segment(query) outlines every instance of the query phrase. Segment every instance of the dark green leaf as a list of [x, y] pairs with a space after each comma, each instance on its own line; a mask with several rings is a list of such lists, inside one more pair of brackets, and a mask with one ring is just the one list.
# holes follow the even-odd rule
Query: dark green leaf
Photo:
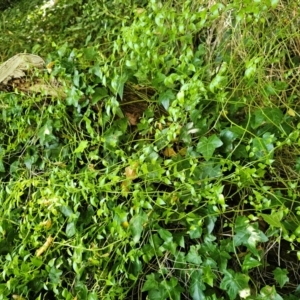
[[197, 152], [201, 153], [205, 159], [205, 160], [209, 160], [212, 156], [216, 148], [220, 147], [224, 143], [215, 135], [213, 135], [208, 138], [204, 137], [201, 138], [197, 146]]
[[158, 289], [159, 285], [159, 281], [156, 278], [156, 277], [154, 273], [151, 274], [146, 276], [146, 280], [143, 286], [142, 291], [142, 292], [147, 291], [153, 290], [154, 289]]
[[172, 90], [170, 89], [169, 89], [160, 95], [158, 100], [160, 104], [162, 104], [165, 109], [168, 110], [169, 106], [171, 102], [171, 101], [175, 99], [175, 96]]
[[257, 267], [261, 265], [261, 262], [255, 259], [250, 255], [252, 254], [247, 254], [244, 259], [242, 267], [242, 269], [245, 273], [246, 272], [251, 269]]
[[205, 300], [205, 293], [204, 295], [205, 286], [203, 282], [202, 281], [202, 272], [201, 270], [197, 270], [192, 273], [191, 278], [190, 286], [189, 291], [191, 296], [193, 300]]
[[283, 112], [278, 108], [263, 108], [265, 109], [260, 109], [255, 111], [253, 120], [251, 121], [251, 125], [253, 129], [255, 129], [267, 123], [272, 125], [277, 126], [283, 121]]
[[99, 101], [103, 99], [108, 96], [108, 93], [106, 88], [102, 87], [97, 87], [99, 88], [95, 88], [94, 94], [92, 96], [92, 103], [93, 105], [97, 103]]
[[173, 235], [167, 230], [161, 228], [161, 229], [158, 230], [158, 232], [161, 238], [166, 242], [171, 242], [173, 239]]
[[60, 210], [64, 216], [69, 217], [72, 215], [73, 215], [73, 210], [68, 206], [62, 206], [61, 205]]
[[249, 277], [246, 275], [240, 273], [236, 273], [231, 270], [225, 271], [225, 275], [221, 282], [220, 287], [222, 289], [226, 291], [228, 295], [231, 300], [235, 299], [238, 294], [244, 293], [248, 294], [250, 291], [250, 289], [248, 285]]
[[264, 133], [262, 138], [257, 137], [253, 139], [253, 151], [255, 155], [256, 159], [257, 158], [267, 157], [268, 155], [272, 155], [272, 151], [274, 148], [274, 143], [276, 140], [276, 138], [268, 132]]
[[226, 128], [220, 132], [220, 137], [223, 143], [222, 151], [226, 153], [230, 153], [233, 149], [233, 142], [241, 135], [239, 134], [231, 128]]
[[279, 283], [280, 288], [282, 288], [285, 284], [285, 283], [289, 282], [288, 271], [286, 269], [282, 269], [278, 267], [273, 271], [273, 272], [275, 280]]
[[179, 300], [181, 299], [181, 293], [184, 289], [180, 286], [177, 279], [173, 277], [169, 280], [164, 280], [161, 284], [164, 288], [166, 292], [167, 295], [169, 295], [170, 299]]
[[258, 255], [258, 252], [256, 248], [257, 243], [261, 242], [265, 242], [269, 240], [268, 239], [264, 233], [258, 229], [258, 224], [256, 223], [250, 223], [249, 219], [243, 216], [238, 216], [235, 222], [235, 226], [234, 228], [235, 234], [233, 238], [233, 240], [235, 247], [237, 247], [241, 245], [243, 245], [247, 246], [250, 251], [256, 255]]
[[264, 214], [260, 214], [260, 215], [264, 220], [267, 223], [272, 226], [276, 228], [281, 228], [283, 227], [283, 223], [282, 225], [281, 221], [283, 217], [283, 213], [282, 211], [278, 211], [278, 212], [273, 213], [270, 215]]
[[161, 285], [159, 288], [159, 289], [154, 290], [150, 290], [148, 296], [149, 300], [166, 300], [167, 298], [167, 294], [165, 290]]
[[188, 232], [191, 239], [196, 239], [200, 237], [201, 237], [202, 233], [202, 227], [195, 225], [197, 226], [193, 226], [193, 228], [188, 231], [190, 232]]
[[205, 266], [204, 266], [202, 270], [203, 272], [202, 278], [203, 282], [208, 284], [209, 286], [213, 287], [214, 285], [214, 281], [217, 277], [212, 271], [212, 270], [211, 266], [207, 265]]
[[57, 284], [60, 282], [60, 276], [61, 276], [63, 272], [62, 271], [57, 269], [53, 266], [54, 267], [51, 267], [49, 274], [49, 278], [52, 283]]
[[220, 164], [216, 164], [210, 161], [206, 162], [203, 162], [199, 168], [200, 172], [199, 177], [199, 179], [212, 178], [214, 178], [219, 176], [222, 174], [221, 170], [221, 166]]
[[81, 281], [77, 281], [75, 284], [75, 289], [76, 295], [77, 295], [79, 299], [87, 299], [88, 291], [86, 285]]
[[201, 264], [202, 260], [199, 254], [196, 246], [191, 246], [189, 251], [186, 257], [186, 261], [194, 264], [199, 265]]

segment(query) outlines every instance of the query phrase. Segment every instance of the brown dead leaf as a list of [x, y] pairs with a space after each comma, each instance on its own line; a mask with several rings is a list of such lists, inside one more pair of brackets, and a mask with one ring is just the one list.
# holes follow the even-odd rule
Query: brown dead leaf
[[177, 203], [179, 199], [179, 197], [175, 194], [173, 194], [171, 198], [171, 204], [173, 205]]
[[104, 253], [104, 254], [99, 257], [101, 257], [105, 258], [110, 256], [110, 252], [106, 253]]
[[163, 126], [162, 123], [157, 123], [156, 125], [159, 130], [163, 130]]
[[46, 66], [48, 73], [51, 73], [53, 69], [53, 67], [55, 63], [52, 61], [50, 62], [46, 65]]
[[163, 155], [167, 157], [172, 157], [176, 156], [176, 153], [174, 149], [172, 148], [165, 148], [164, 152], [163, 150]]
[[129, 121], [130, 125], [134, 125], [134, 126], [138, 124], [138, 116], [136, 114], [127, 112], [125, 114]]
[[50, 85], [43, 83], [36, 83], [28, 88], [28, 91], [33, 92], [41, 93], [45, 95], [52, 96], [59, 98], [59, 97], [64, 98], [66, 97], [66, 92], [65, 94], [64, 89], [61, 85], [61, 87], [54, 87]]
[[51, 220], [47, 219], [49, 220], [40, 223], [40, 225], [44, 226], [46, 229], [50, 229], [52, 225], [52, 224]]
[[182, 156], [186, 156], [187, 150], [187, 148], [182, 148], [179, 150], [179, 154]]
[[125, 168], [125, 175], [127, 179], [131, 179], [132, 180], [137, 178], [136, 167], [138, 166], [129, 166]]
[[36, 256], [38, 257], [42, 255], [49, 247], [53, 241], [53, 238], [50, 236], [49, 236], [43, 246], [39, 248], [36, 252]]
[[11, 296], [13, 297], [12, 298], [15, 300], [27, 300], [25, 298], [19, 295], [15, 294]]
[[130, 180], [126, 180], [122, 182], [121, 185], [121, 192], [122, 196], [127, 197], [129, 193], [129, 187], [131, 183], [131, 181]]
[[140, 8], [136, 8], [136, 12], [138, 15], [142, 14], [145, 10], [146, 9]]

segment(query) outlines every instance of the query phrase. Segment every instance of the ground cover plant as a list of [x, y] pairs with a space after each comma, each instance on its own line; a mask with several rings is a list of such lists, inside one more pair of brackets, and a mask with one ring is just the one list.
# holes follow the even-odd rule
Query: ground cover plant
[[17, 53], [27, 52], [42, 56], [46, 61], [44, 70], [33, 70], [26, 80], [33, 83], [42, 77], [44, 82], [57, 82], [63, 93], [57, 95], [19, 90], [17, 82], [0, 85], [0, 271], [0, 299], [230, 299], [291, 299], [299, 299], [300, 220], [299, 187], [300, 158], [299, 85], [300, 50], [299, 1], [264, 0], [260, 1], [195, 1], [82, 0], [34, 1], [11, 1], [1, 14], [0, 56], [2, 63]]

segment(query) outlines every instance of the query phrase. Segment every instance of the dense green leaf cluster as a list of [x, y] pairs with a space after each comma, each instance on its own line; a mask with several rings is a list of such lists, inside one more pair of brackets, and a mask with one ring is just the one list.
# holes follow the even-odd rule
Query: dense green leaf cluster
[[45, 2], [23, 0], [4, 12], [1, 21], [0, 54], [3, 61], [16, 53], [29, 52], [41, 55], [46, 61], [45, 71], [34, 74], [50, 82], [54, 77], [63, 88], [65, 94], [58, 97], [23, 92], [16, 88], [0, 92], [0, 299], [150, 299], [247, 299], [251, 300], [280, 299], [299, 300], [300, 219], [299, 190], [300, 156], [299, 87], [299, 2], [288, 3], [276, 1], [216, 1], [145, 1], [141, 0], [103, 1], [62, 0]]

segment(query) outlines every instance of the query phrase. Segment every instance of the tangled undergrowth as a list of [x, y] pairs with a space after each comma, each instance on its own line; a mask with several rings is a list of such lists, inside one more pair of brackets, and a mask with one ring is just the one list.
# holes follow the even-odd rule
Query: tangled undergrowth
[[23, 0], [14, 2], [1, 16], [0, 54], [2, 62], [21, 51], [37, 54], [46, 59], [45, 71], [37, 74], [50, 82], [55, 77], [64, 88], [64, 97], [50, 97], [40, 93], [25, 93], [14, 87], [0, 93], [0, 212], [0, 299], [254, 299], [296, 300], [300, 298], [299, 258], [300, 227], [299, 182], [300, 163], [299, 80], [300, 52], [299, 1], [236, 1], [144, 1], [140, 0], [104, 1], [59, 0], [48, 2]]

